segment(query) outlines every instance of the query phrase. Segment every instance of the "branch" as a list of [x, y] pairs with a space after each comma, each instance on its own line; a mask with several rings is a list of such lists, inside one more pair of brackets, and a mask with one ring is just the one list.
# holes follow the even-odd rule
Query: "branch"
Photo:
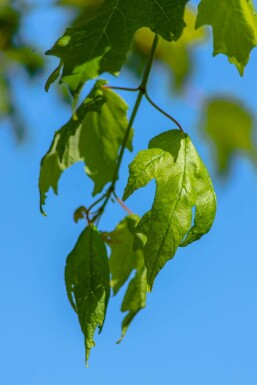
[[111, 196], [115, 189], [116, 182], [118, 178], [119, 171], [122, 161], [128, 139], [139, 108], [143, 97], [145, 93], [146, 89], [154, 58], [155, 53], [158, 43], [159, 38], [157, 34], [155, 34], [151, 50], [148, 61], [147, 61], [143, 76], [142, 81], [138, 89], [138, 95], [131, 115], [127, 129], [125, 134], [120, 152], [118, 157], [117, 164], [112, 181], [111, 185], [107, 193], [106, 198], [100, 208], [98, 214], [92, 219], [94, 220], [98, 219], [98, 222]]

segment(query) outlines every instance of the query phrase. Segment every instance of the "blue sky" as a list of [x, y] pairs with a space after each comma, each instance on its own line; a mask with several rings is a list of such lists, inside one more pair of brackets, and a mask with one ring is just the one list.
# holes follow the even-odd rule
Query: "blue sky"
[[[28, 127], [28, 137], [25, 143], [17, 147], [5, 123], [0, 131], [1, 193], [1, 214], [0, 219], [1, 237], [0, 250], [1, 258], [0, 281], [1, 305], [0, 330], [0, 383], [4, 385], [156, 385], [162, 384], [187, 385], [257, 385], [257, 309], [256, 305], [257, 287], [256, 229], [257, 225], [257, 183], [256, 170], [247, 159], [236, 160], [228, 182], [217, 180], [209, 143], [205, 142], [199, 130], [199, 110], [188, 100], [184, 103], [170, 94], [166, 72], [156, 65], [154, 74], [150, 80], [149, 92], [160, 105], [176, 116], [190, 135], [208, 167], [213, 178], [218, 200], [217, 217], [212, 231], [198, 242], [178, 251], [176, 257], [168, 263], [156, 280], [153, 291], [148, 297], [147, 308], [138, 315], [120, 346], [114, 343], [119, 338], [122, 315], [119, 310], [123, 294], [111, 300], [104, 329], [101, 335], [96, 337], [96, 347], [92, 350], [89, 369], [85, 369], [83, 338], [77, 319], [66, 298], [63, 275], [66, 256], [73, 247], [84, 223], [75, 224], [72, 219], [74, 209], [90, 200], [91, 183], [84, 175], [82, 164], [68, 170], [61, 179], [58, 198], [50, 191], [46, 207], [48, 218], [39, 213], [39, 197], [37, 188], [40, 160], [49, 147], [53, 134], [69, 117], [70, 109], [58, 102], [54, 88], [47, 94], [43, 90], [45, 78], [38, 79], [36, 86], [25, 79], [17, 80], [16, 88], [17, 100], [23, 107], [22, 112]], [[211, 58], [211, 46], [198, 48], [196, 60], [200, 71], [195, 74], [194, 84], [207, 95], [233, 93], [255, 112], [256, 107], [257, 51], [253, 53], [244, 77], [240, 78], [235, 68], [230, 65], [225, 57]], [[62, 31], [67, 16], [58, 10], [50, 11], [46, 4], [27, 18], [24, 33], [31, 42], [40, 42], [42, 52], [49, 48]], [[135, 151], [146, 147], [150, 138], [164, 130], [174, 128], [171, 124], [144, 102], [135, 123]], [[153, 182], [147, 189], [138, 191], [127, 203], [135, 213], [142, 214], [150, 207], [155, 189]], [[124, 214], [120, 207], [111, 203], [101, 223], [101, 230], [112, 229]], [[121, 171], [122, 177], [118, 185], [118, 194], [122, 195], [128, 163], [134, 155], [126, 154]], [[125, 72], [120, 79], [112, 79], [112, 84], [135, 85], [135, 79]], [[121, 93], [130, 105], [136, 95]], [[49, 59], [49, 73], [56, 63], [55, 59]]]

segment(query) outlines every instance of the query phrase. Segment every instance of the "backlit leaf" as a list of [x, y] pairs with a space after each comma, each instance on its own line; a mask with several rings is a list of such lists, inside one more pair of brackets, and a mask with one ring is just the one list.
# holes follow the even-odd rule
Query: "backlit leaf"
[[56, 148], [60, 140], [60, 132], [56, 132], [53, 141], [49, 150], [42, 160], [41, 164], [39, 181], [40, 201], [40, 210], [43, 215], [46, 215], [43, 209], [43, 205], [45, 204], [46, 194], [51, 186], [56, 194], [58, 194], [58, 182], [60, 177], [64, 170], [68, 168], [78, 161], [82, 161], [78, 148], [78, 142], [79, 138], [75, 136], [71, 136], [67, 142], [63, 156], [61, 162]]
[[121, 310], [123, 312], [129, 312], [125, 317], [122, 322], [122, 330], [121, 337], [118, 342], [119, 344], [125, 335], [130, 324], [141, 309], [142, 309], [146, 306], [147, 284], [146, 269], [144, 265], [142, 268], [137, 270], [134, 277], [130, 282], [123, 301], [122, 303]]
[[135, 31], [143, 27], [147, 27], [168, 41], [177, 40], [180, 36], [185, 25], [183, 20], [184, 8], [188, 0], [110, 0], [106, 0], [98, 9], [93, 17], [89, 19], [86, 23], [80, 26], [72, 28], [68, 28], [65, 33], [47, 53], [59, 57], [63, 63], [62, 81], [66, 82], [74, 95], [77, 95], [84, 83], [88, 80], [96, 77], [104, 72], [115, 74], [120, 70], [126, 58], [127, 51], [129, 50]]
[[[46, 198], [46, 194], [51, 186], [55, 193], [58, 194], [58, 182], [62, 172], [76, 162], [84, 161], [86, 165], [86, 173], [94, 182], [94, 188], [93, 195], [101, 192], [103, 188], [114, 176], [119, 149], [123, 142], [128, 123], [126, 115], [128, 107], [126, 103], [113, 91], [102, 86], [106, 83], [102, 81], [98, 81], [93, 89], [77, 110], [69, 122], [56, 132], [54, 139], [48, 152], [42, 160], [41, 165], [39, 184], [40, 194], [40, 202], [41, 212]], [[131, 136], [126, 147], [131, 150], [132, 149]]]
[[136, 235], [135, 230], [136, 226], [140, 219], [137, 215], [133, 214], [126, 217], [118, 224], [115, 230], [107, 234], [109, 241], [109, 245], [111, 249], [110, 264], [110, 269], [112, 277], [111, 285], [115, 295], [127, 280], [132, 272], [137, 266], [137, 261], [138, 257], [136, 253], [134, 248], [135, 236]]
[[257, 17], [253, 2], [250, 0], [201, 0], [198, 9], [198, 14], [196, 24], [196, 28], [200, 27], [203, 25], [211, 25], [213, 29], [214, 45], [214, 56], [220, 53], [227, 55], [230, 62], [236, 65], [241, 75], [243, 74], [244, 68], [248, 62], [251, 50], [257, 45]]
[[219, 98], [213, 98], [208, 101], [205, 108], [204, 120], [202, 124], [204, 130], [214, 143], [215, 147], [218, 171], [223, 174], [229, 171], [229, 168], [234, 157], [237, 155], [243, 154], [249, 156], [255, 163], [257, 159], [257, 147], [253, 137], [254, 119], [252, 115], [242, 104], [243, 103], [238, 100]]
[[[150, 288], [152, 287], [155, 277], [169, 259], [174, 256], [179, 246], [185, 246], [198, 239], [210, 230], [215, 217], [216, 205], [215, 195], [210, 178], [206, 169], [195, 149], [188, 135], [177, 130], [172, 130], [161, 134], [150, 141], [148, 150], [140, 151], [129, 167], [130, 174], [123, 198], [127, 199], [135, 190], [148, 184], [152, 179], [156, 179], [156, 193], [152, 209], [143, 216], [137, 227], [137, 231], [142, 233], [148, 238], [144, 250], [144, 256], [147, 269], [147, 280]], [[194, 222], [192, 226], [192, 211], [195, 207]]]
[[144, 237], [140, 234], [136, 234], [136, 226], [140, 219], [137, 215], [133, 214], [126, 217], [118, 224], [115, 230], [107, 234], [109, 241], [108, 243], [111, 249], [111, 254], [109, 262], [112, 279], [111, 280], [111, 285], [115, 295], [128, 279], [133, 271], [135, 271], [134, 277], [133, 277], [128, 286], [121, 308], [121, 312], [128, 312], [122, 323], [122, 334], [119, 343], [124, 336], [131, 322], [135, 316], [146, 304], [146, 294], [147, 290], [146, 271], [143, 254], [143, 248], [145, 241]]
[[109, 272], [107, 253], [103, 240], [95, 227], [89, 226], [83, 230], [73, 250], [68, 256], [65, 271], [65, 279], [68, 298], [73, 308], [77, 312], [82, 331], [85, 337], [86, 359], [87, 363], [91, 348], [95, 346], [94, 339], [94, 332], [98, 326], [100, 334], [104, 323], [106, 311], [110, 293]]

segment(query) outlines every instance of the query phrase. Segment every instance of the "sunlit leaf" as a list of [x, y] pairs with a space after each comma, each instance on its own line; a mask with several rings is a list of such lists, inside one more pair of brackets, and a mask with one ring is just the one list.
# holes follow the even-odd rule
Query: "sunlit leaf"
[[97, 327], [100, 333], [104, 323], [107, 306], [110, 294], [109, 271], [107, 252], [103, 240], [95, 227], [89, 225], [81, 234], [74, 248], [67, 258], [65, 273], [65, 279], [68, 298], [73, 308], [77, 312], [82, 331], [85, 337], [86, 359], [86, 363], [88, 361], [91, 348], [95, 346], [94, 339], [94, 334]]
[[133, 278], [130, 282], [123, 301], [122, 303], [121, 310], [123, 312], [128, 312], [122, 322], [122, 331], [121, 336], [118, 343], [122, 340], [126, 333], [129, 326], [139, 311], [143, 309], [146, 305], [147, 285], [146, 270], [145, 266], [144, 266], [137, 270]]
[[[102, 191], [105, 185], [113, 179], [116, 167], [119, 149], [123, 142], [128, 123], [126, 115], [128, 107], [126, 103], [113, 91], [103, 87], [106, 82], [98, 81], [95, 86], [86, 99], [85, 99], [69, 122], [56, 132], [54, 139], [48, 152], [42, 160], [39, 181], [41, 212], [46, 198], [46, 194], [51, 186], [55, 193], [58, 194], [58, 181], [63, 171], [75, 163], [81, 161], [85, 162], [87, 175], [94, 181], [94, 195]], [[126, 147], [131, 150], [133, 145], [131, 143], [132, 137], [131, 135]]]
[[249, 156], [255, 163], [257, 159], [257, 147], [254, 138], [254, 119], [250, 111], [244, 107], [241, 101], [225, 99], [223, 98], [212, 98], [214, 99], [209, 99], [206, 105], [202, 124], [202, 128], [214, 143], [216, 155], [218, 171], [221, 173], [228, 173], [232, 161], [236, 155], [243, 154]]
[[253, 2], [250, 0], [201, 0], [198, 9], [198, 14], [196, 24], [196, 28], [206, 25], [210, 25], [213, 29], [214, 45], [214, 50], [213, 55], [216, 55], [220, 53], [227, 55], [230, 62], [236, 65], [241, 75], [243, 74], [244, 68], [248, 62], [251, 50], [257, 45], [257, 17]]
[[90, 18], [85, 24], [77, 27], [67, 29], [65, 33], [47, 53], [59, 57], [63, 63], [62, 81], [66, 82], [75, 96], [87, 80], [96, 77], [104, 72], [115, 74], [119, 71], [126, 59], [126, 54], [130, 47], [134, 32], [143, 27], [148, 27], [168, 41], [177, 40], [181, 34], [185, 24], [183, 20], [184, 8], [188, 0], [132, 0], [128, 1], [118, 0], [106, 0], [99, 8], [94, 17]]
[[110, 264], [110, 269], [112, 277], [111, 285], [115, 295], [127, 280], [133, 270], [137, 267], [138, 263], [138, 259], [140, 259], [141, 255], [137, 255], [137, 251], [135, 249], [135, 238], [136, 234], [135, 230], [136, 226], [140, 219], [137, 215], [133, 214], [126, 217], [119, 223], [114, 231], [108, 233], [109, 245], [111, 249]]
[[128, 312], [122, 323], [122, 331], [120, 340], [117, 342], [120, 342], [124, 336], [130, 324], [138, 312], [145, 307], [146, 303], [147, 284], [146, 277], [146, 270], [144, 262], [143, 249], [145, 241], [144, 237], [140, 234], [136, 234], [136, 226], [140, 219], [137, 215], [133, 214], [126, 217], [118, 224], [115, 230], [107, 234], [108, 236], [108, 242], [111, 249], [111, 254], [109, 262], [111, 275], [112, 274], [111, 285], [115, 295], [128, 279], [133, 271], [135, 272], [132, 279], [129, 283], [121, 308], [121, 312]]
[[[140, 151], [129, 167], [130, 174], [123, 198], [127, 199], [134, 191], [148, 184], [152, 179], [156, 179], [156, 193], [152, 209], [143, 216], [137, 227], [137, 231], [143, 233], [147, 238], [147, 242], [144, 248], [144, 256], [147, 269], [147, 280], [150, 288], [152, 287], [155, 277], [169, 259], [174, 256], [179, 245], [184, 246], [198, 239], [210, 230], [215, 217], [216, 205], [215, 195], [211, 181], [207, 171], [195, 149], [188, 135], [176, 130], [172, 130], [161, 134], [150, 141], [148, 150]], [[194, 222], [192, 226], [192, 211], [195, 206], [195, 213]]]
[[57, 146], [60, 140], [60, 132], [57, 132], [54, 137], [54, 139], [49, 150], [42, 160], [41, 164], [39, 181], [40, 201], [40, 209], [42, 214], [46, 215], [43, 209], [43, 205], [45, 204], [46, 194], [51, 186], [56, 194], [58, 194], [58, 182], [60, 177], [64, 170], [68, 168], [78, 161], [82, 161], [82, 157], [80, 155], [78, 147], [78, 141], [80, 139], [76, 136], [71, 136], [67, 142], [63, 156], [61, 162], [57, 150]]

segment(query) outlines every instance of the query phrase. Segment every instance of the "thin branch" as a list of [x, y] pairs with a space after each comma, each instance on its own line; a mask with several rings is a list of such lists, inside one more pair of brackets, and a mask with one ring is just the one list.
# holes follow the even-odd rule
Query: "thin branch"
[[136, 117], [139, 108], [143, 97], [145, 93], [146, 87], [148, 81], [152, 66], [156, 49], [157, 47], [159, 38], [157, 34], [155, 34], [151, 50], [148, 61], [147, 61], [143, 76], [142, 81], [138, 89], [138, 95], [131, 115], [127, 129], [125, 133], [123, 141], [120, 152], [118, 158], [116, 168], [113, 177], [111, 186], [107, 193], [106, 198], [103, 203], [99, 210], [99, 214], [94, 217], [93, 220], [97, 219], [99, 223], [99, 221], [102, 214], [111, 196], [115, 189], [115, 185], [118, 178], [118, 175], [121, 164], [125, 150], [127, 142], [131, 132], [132, 126]]
[[103, 200], [106, 196], [108, 192], [103, 195], [90, 206], [89, 207], [87, 211], [90, 212], [92, 209], [94, 207]]

